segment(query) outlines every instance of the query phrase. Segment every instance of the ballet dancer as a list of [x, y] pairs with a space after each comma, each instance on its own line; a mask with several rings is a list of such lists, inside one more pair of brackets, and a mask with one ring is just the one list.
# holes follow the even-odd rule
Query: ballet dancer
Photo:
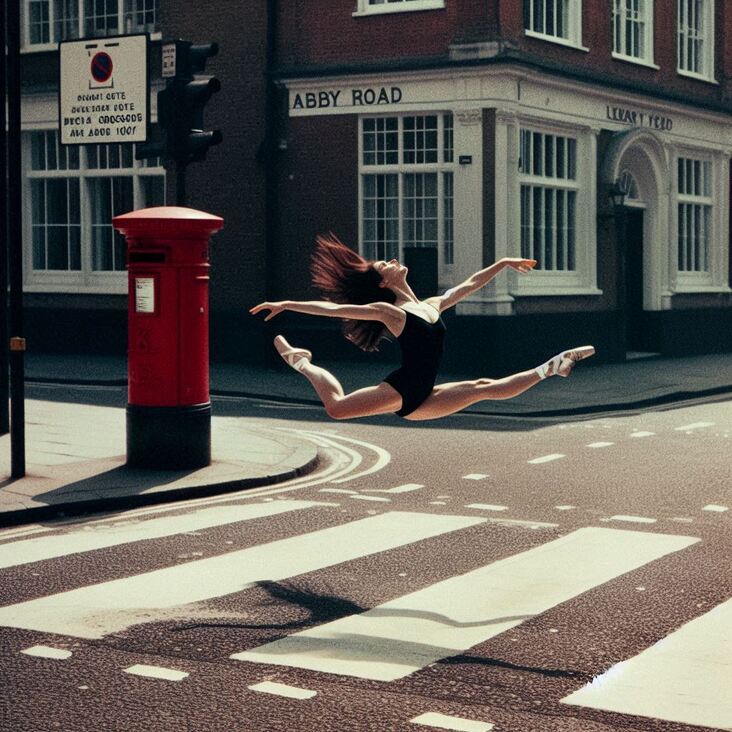
[[368, 261], [333, 236], [318, 236], [311, 262], [312, 283], [323, 293], [324, 301], [293, 301], [263, 302], [249, 309], [252, 315], [268, 310], [265, 322], [284, 311], [344, 319], [343, 330], [346, 338], [365, 351], [376, 350], [381, 339], [390, 335], [397, 339], [401, 349], [402, 365], [381, 382], [346, 394], [336, 377], [324, 368], [313, 364], [310, 350], [291, 346], [281, 334], [275, 337], [274, 346], [286, 363], [307, 378], [317, 393], [330, 417], [338, 420], [393, 413], [410, 420], [430, 420], [450, 415], [483, 400], [503, 400], [516, 397], [549, 376], [568, 377], [577, 362], [595, 354], [594, 346], [582, 346], [563, 351], [536, 368], [498, 379], [480, 378], [474, 380], [435, 384], [442, 353], [445, 327], [440, 314], [483, 287], [507, 267], [525, 275], [536, 265], [535, 259], [503, 258], [440, 295], [420, 301], [406, 281], [408, 269], [395, 259], [387, 261]]

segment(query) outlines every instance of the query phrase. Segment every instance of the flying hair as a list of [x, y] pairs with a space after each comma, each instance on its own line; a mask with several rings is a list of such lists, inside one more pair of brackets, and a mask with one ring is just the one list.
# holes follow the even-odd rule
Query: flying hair
[[[380, 287], [381, 276], [373, 266], [374, 262], [364, 258], [341, 241], [332, 233], [316, 236], [316, 246], [311, 258], [310, 270], [313, 284], [321, 293], [324, 299], [335, 303], [361, 305], [377, 302], [385, 302], [394, 303], [396, 298], [393, 292], [387, 288]], [[343, 319], [343, 333], [346, 338], [364, 351], [376, 351], [381, 340], [387, 336], [386, 326], [379, 321]]]

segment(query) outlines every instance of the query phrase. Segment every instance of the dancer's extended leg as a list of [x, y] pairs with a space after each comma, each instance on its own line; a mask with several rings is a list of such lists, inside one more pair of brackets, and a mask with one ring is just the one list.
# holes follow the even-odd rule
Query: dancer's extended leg
[[515, 397], [533, 387], [546, 377], [554, 375], [568, 376], [576, 362], [594, 354], [594, 348], [589, 345], [563, 352], [536, 368], [499, 379], [482, 378], [470, 381], [454, 382], [436, 385], [428, 398], [413, 412], [405, 418], [413, 420], [425, 420], [438, 418], [455, 413], [475, 403], [485, 400], [503, 400]]
[[338, 379], [326, 369], [311, 363], [312, 354], [304, 349], [293, 348], [282, 336], [276, 336], [274, 343], [275, 347], [286, 362], [309, 380], [322, 402], [329, 416], [335, 419], [345, 419], [377, 415], [396, 411], [401, 408], [401, 396], [389, 385], [384, 383], [374, 386], [363, 388], [346, 395]]

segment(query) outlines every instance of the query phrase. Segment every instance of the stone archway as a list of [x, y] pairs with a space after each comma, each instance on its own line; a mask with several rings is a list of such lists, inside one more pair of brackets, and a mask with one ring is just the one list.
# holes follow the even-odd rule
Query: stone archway
[[669, 227], [670, 185], [670, 172], [667, 152], [661, 140], [652, 132], [642, 129], [634, 129], [614, 134], [606, 151], [601, 166], [598, 184], [607, 191], [625, 170], [629, 172], [637, 185], [637, 200], [645, 210], [643, 226], [643, 306], [645, 310], [661, 310], [670, 308], [671, 259]]

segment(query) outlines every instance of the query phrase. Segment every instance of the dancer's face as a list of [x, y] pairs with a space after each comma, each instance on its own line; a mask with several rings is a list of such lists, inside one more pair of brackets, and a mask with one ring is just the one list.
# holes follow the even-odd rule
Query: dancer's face
[[381, 286], [386, 288], [390, 288], [396, 285], [405, 283], [408, 268], [400, 263], [394, 258], [388, 261], [380, 260], [374, 263], [374, 269], [381, 275], [382, 279]]

